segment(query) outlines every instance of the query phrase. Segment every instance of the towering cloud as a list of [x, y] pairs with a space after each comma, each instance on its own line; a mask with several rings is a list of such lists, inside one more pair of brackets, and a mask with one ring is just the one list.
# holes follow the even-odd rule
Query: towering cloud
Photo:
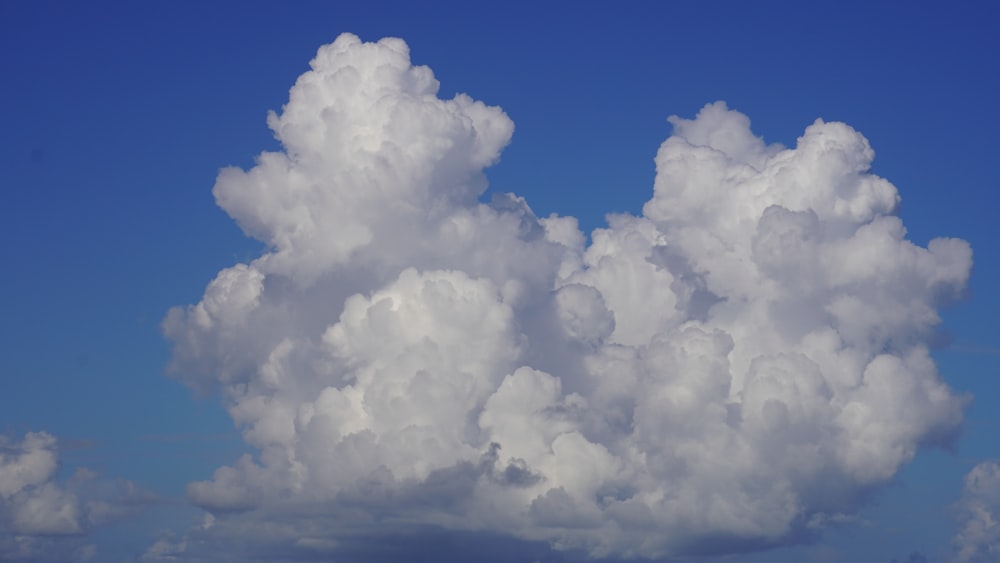
[[171, 556], [203, 557], [238, 537], [293, 555], [342, 550], [368, 535], [426, 529], [485, 532], [584, 551], [594, 557], [725, 553], [800, 541], [857, 508], [865, 494], [887, 482], [920, 446], [946, 443], [960, 426], [963, 402], [940, 379], [926, 347], [939, 320], [936, 309], [961, 294], [972, 264], [970, 246], [958, 239], [935, 239], [925, 248], [912, 244], [895, 212], [899, 197], [893, 184], [868, 172], [874, 154], [865, 138], [845, 124], [815, 121], [792, 148], [766, 144], [751, 132], [749, 119], [720, 102], [708, 105], [693, 119], [671, 118], [675, 130], [656, 155], [657, 178], [641, 216], [616, 215], [587, 239], [572, 217], [537, 218], [522, 197], [500, 193], [484, 204], [484, 168], [496, 162], [514, 129], [504, 112], [463, 95], [442, 101], [430, 69], [411, 65], [406, 44], [395, 38], [367, 44], [346, 33], [322, 49], [291, 90], [288, 105], [267, 120], [285, 151], [261, 154], [254, 169], [223, 169], [213, 190], [218, 204], [249, 234], [268, 245], [262, 257], [220, 271], [196, 305], [171, 310], [163, 326], [174, 347], [172, 373], [193, 388], [216, 390], [258, 454], [218, 469], [210, 480], [190, 484], [189, 497], [212, 514], [203, 528], [169, 544]]

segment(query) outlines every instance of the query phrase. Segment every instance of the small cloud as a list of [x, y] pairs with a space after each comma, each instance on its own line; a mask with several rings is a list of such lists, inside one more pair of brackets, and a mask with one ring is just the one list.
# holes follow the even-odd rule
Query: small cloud
[[0, 435], [0, 560], [30, 559], [86, 561], [95, 558], [96, 546], [83, 543], [84, 536], [95, 527], [126, 516], [155, 500], [155, 496], [127, 480], [107, 481], [89, 469], [79, 468], [64, 483], [57, 480], [60, 441], [47, 432], [28, 432], [20, 439]]
[[965, 477], [962, 497], [958, 504], [960, 527], [952, 541], [956, 551], [954, 559], [955, 563], [984, 563], [997, 561], [1000, 556], [1000, 463], [991, 460], [977, 464]]

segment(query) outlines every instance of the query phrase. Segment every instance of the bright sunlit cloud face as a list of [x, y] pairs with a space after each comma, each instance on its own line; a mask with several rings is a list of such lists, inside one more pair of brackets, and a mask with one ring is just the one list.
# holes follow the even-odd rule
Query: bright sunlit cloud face
[[190, 499], [214, 515], [184, 540], [162, 541], [146, 555], [208, 555], [243, 538], [295, 552], [337, 552], [349, 537], [402, 532], [415, 527], [488, 532], [603, 557], [721, 554], [803, 541], [830, 522], [850, 518], [867, 493], [889, 481], [921, 445], [948, 444], [961, 424], [963, 401], [940, 380], [928, 352], [941, 306], [962, 295], [973, 260], [968, 243], [936, 238], [925, 248], [910, 243], [895, 210], [900, 198], [893, 184], [868, 172], [874, 153], [865, 138], [845, 124], [815, 121], [792, 148], [769, 145], [750, 131], [750, 119], [719, 102], [705, 106], [694, 119], [671, 118], [675, 133], [659, 148], [654, 192], [640, 216], [613, 216], [587, 240], [572, 217], [537, 218], [523, 199], [508, 193], [480, 203], [486, 184], [483, 169], [497, 162], [514, 129], [504, 111], [461, 95], [442, 101], [430, 69], [410, 65], [408, 47], [396, 38], [367, 44], [347, 33], [322, 49], [292, 89], [286, 107], [267, 121], [286, 150], [262, 154], [252, 170], [225, 169], [213, 189], [218, 204], [249, 234], [270, 247], [261, 258], [220, 271], [198, 304], [170, 311], [163, 328], [174, 345], [173, 374], [192, 387], [217, 390], [258, 455], [218, 469], [211, 480], [189, 485]]

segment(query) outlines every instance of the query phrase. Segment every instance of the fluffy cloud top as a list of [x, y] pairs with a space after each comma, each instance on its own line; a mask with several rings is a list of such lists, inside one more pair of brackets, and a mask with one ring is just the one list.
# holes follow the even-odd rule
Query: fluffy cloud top
[[948, 442], [961, 423], [963, 402], [940, 380], [928, 350], [940, 306], [962, 294], [972, 264], [970, 247], [959, 239], [933, 239], [925, 249], [906, 240], [894, 185], [868, 172], [874, 153], [864, 137], [843, 123], [814, 122], [791, 149], [767, 144], [751, 132], [749, 119], [720, 102], [706, 106], [694, 119], [671, 118], [675, 131], [656, 154], [657, 181], [641, 216], [616, 215], [587, 239], [571, 217], [537, 218], [522, 198], [504, 193], [483, 204], [484, 168], [496, 162], [514, 127], [502, 110], [461, 95], [442, 101], [430, 69], [411, 65], [406, 44], [395, 38], [367, 44], [347, 33], [322, 49], [291, 90], [288, 105], [267, 120], [285, 151], [261, 154], [254, 169], [223, 169], [214, 189], [217, 202], [248, 233], [270, 248], [259, 259], [220, 271], [197, 305], [172, 309], [163, 326], [174, 345], [173, 374], [193, 387], [218, 390], [248, 443], [260, 450], [188, 488], [193, 501], [215, 515], [192, 539], [169, 542], [171, 557], [247, 537], [295, 552], [340, 550], [350, 536], [417, 526], [495, 533], [605, 557], [723, 553], [792, 543], [855, 510], [867, 492], [887, 482], [921, 445]]

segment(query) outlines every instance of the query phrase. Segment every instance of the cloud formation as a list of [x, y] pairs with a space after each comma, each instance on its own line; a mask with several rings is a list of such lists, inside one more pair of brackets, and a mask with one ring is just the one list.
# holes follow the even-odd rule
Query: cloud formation
[[198, 304], [171, 309], [163, 328], [174, 345], [172, 373], [191, 387], [219, 392], [247, 442], [259, 451], [188, 487], [191, 500], [213, 514], [202, 528], [160, 545], [173, 556], [210, 557], [242, 539], [293, 554], [337, 552], [365, 535], [432, 529], [498, 534], [595, 556], [648, 557], [726, 553], [799, 542], [855, 510], [867, 494], [892, 478], [920, 446], [948, 443], [961, 423], [963, 401], [941, 381], [928, 351], [942, 305], [961, 296], [973, 261], [967, 242], [935, 238], [924, 248], [907, 241], [894, 185], [868, 171], [875, 154], [864, 137], [843, 123], [813, 122], [792, 148], [767, 144], [751, 132], [749, 118], [719, 102], [705, 106], [694, 119], [671, 118], [675, 133], [658, 149], [654, 190], [640, 216], [614, 215], [588, 239], [572, 217], [536, 217], [523, 198], [499, 193], [483, 204], [484, 168], [496, 163], [514, 128], [502, 110], [462, 95], [443, 101], [431, 70], [411, 64], [407, 44], [396, 38], [367, 44], [347, 33], [322, 49], [291, 90], [288, 104], [267, 121], [285, 150], [261, 154], [252, 170], [224, 169], [213, 190], [218, 203], [247, 233], [268, 245], [261, 258], [220, 271]]
[[996, 560], [1000, 555], [1000, 465], [995, 461], [986, 461], [975, 466], [965, 477], [963, 492], [958, 507], [960, 514], [960, 529], [952, 540], [957, 553], [954, 559], [955, 563], [985, 563]]
[[126, 481], [106, 481], [88, 469], [78, 468], [64, 484], [56, 480], [59, 467], [58, 445], [55, 437], [45, 432], [27, 432], [20, 441], [0, 434], [0, 561], [89, 561], [96, 555], [96, 546], [86, 543], [84, 535], [95, 527], [124, 516], [139, 506], [152, 500], [151, 494]]

